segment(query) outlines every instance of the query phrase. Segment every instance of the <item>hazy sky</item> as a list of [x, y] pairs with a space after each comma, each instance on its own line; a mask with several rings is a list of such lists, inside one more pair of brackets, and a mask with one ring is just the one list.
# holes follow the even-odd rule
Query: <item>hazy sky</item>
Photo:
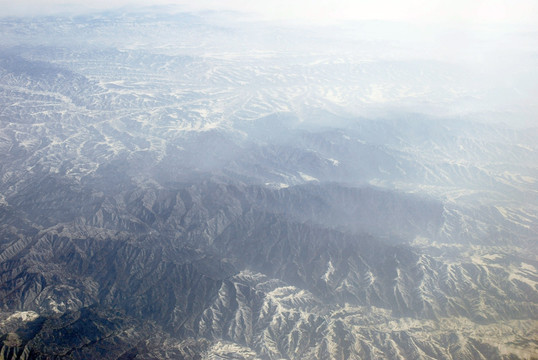
[[144, 1], [140, 0], [38, 0], [0, 0], [3, 15], [16, 15], [52, 13], [59, 11], [83, 11], [83, 9], [98, 9], [125, 6], [159, 4], [176, 4], [191, 10], [211, 9], [216, 10], [236, 10], [252, 12], [270, 19], [294, 19], [318, 22], [327, 22], [343, 20], [371, 19], [392, 20], [408, 20], [416, 22], [471, 23], [497, 22], [533, 25], [538, 23], [538, 0], [392, 0], [375, 0], [370, 1], [348, 0], [202, 0], [195, 1], [165, 0]]

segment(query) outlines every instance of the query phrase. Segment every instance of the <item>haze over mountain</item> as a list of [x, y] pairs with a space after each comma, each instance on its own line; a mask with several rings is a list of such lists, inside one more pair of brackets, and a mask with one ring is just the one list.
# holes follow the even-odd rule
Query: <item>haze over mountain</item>
[[0, 358], [7, 359], [488, 359], [538, 358], [538, 127], [536, 121], [536, 33], [498, 26], [473, 27], [473, 33], [459, 33], [453, 28], [392, 22], [364, 21], [319, 26], [250, 20], [246, 14], [173, 11], [169, 7], [25, 17], [0, 18], [0, 297]]

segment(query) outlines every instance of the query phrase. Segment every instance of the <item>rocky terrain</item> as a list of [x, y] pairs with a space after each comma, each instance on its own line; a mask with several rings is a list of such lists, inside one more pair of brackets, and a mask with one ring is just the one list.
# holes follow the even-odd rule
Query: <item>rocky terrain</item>
[[[538, 127], [482, 120], [489, 100], [467, 68], [437, 59], [393, 59], [366, 40], [333, 40], [319, 30], [274, 28], [266, 24], [224, 22], [212, 15], [149, 11], [137, 13], [106, 12], [91, 15], [0, 19], [0, 138], [0, 359], [529, 359], [538, 357], [538, 147]], [[472, 108], [466, 114], [451, 114], [451, 108]]]

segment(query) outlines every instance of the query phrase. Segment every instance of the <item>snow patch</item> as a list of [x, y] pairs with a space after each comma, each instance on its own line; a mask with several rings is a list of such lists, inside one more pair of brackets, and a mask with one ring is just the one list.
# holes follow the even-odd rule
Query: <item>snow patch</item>
[[271, 188], [278, 189], [288, 188], [289, 186], [288, 184], [284, 183], [266, 182], [265, 185], [266, 186]]
[[488, 260], [493, 261], [498, 259], [503, 258], [503, 256], [499, 254], [485, 254], [487, 255], [483, 255], [482, 257]]
[[313, 181], [319, 182], [320, 181], [316, 178], [307, 174], [300, 172], [298, 172], [301, 177], [304, 181], [312, 182]]
[[521, 282], [525, 283], [534, 289], [538, 289], [538, 282], [530, 278], [538, 279], [538, 273], [536, 267], [530, 264], [526, 263], [522, 263], [520, 267], [516, 268], [517, 267], [510, 267], [509, 281], [517, 280]]
[[0, 206], [7, 206], [9, 205], [3, 194], [0, 194]]
[[204, 354], [202, 358], [207, 360], [228, 359], [259, 359], [256, 353], [249, 348], [241, 346], [237, 344], [220, 341], [218, 341]]
[[339, 161], [335, 159], [330, 158], [326, 159], [334, 166], [339, 166]]
[[23, 311], [19, 312], [16, 312], [8, 317], [5, 321], [22, 320], [20, 321], [27, 322], [32, 321], [38, 318], [39, 316], [36, 312], [32, 311]]
[[323, 276], [321, 277], [325, 282], [329, 282], [331, 276], [334, 274], [335, 270], [334, 265], [333, 267], [332, 261], [329, 261], [327, 270]]

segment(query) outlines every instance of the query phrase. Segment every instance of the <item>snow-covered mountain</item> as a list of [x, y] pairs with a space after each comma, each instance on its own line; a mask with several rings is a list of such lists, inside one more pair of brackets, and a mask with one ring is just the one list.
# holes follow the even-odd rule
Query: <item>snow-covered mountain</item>
[[[508, 359], [537, 357], [538, 301], [538, 128], [526, 120], [515, 126], [509, 121], [524, 118], [530, 110], [495, 101], [498, 91], [470, 64], [414, 52], [422, 46], [381, 40], [377, 23], [324, 29], [235, 21], [213, 13], [189, 14], [149, 9], [143, 12], [109, 12], [90, 15], [0, 19], [0, 69], [0, 357], [7, 359], [99, 358], [116, 359], [282, 359]], [[532, 86], [532, 76], [516, 84], [524, 90]]]

